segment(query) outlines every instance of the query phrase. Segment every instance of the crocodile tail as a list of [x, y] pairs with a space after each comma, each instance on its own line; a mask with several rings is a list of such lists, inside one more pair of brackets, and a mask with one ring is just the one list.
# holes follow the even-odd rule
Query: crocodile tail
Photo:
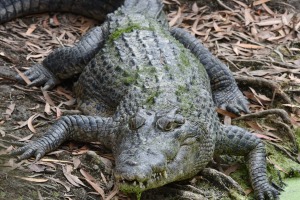
[[114, 11], [123, 4], [124, 0], [0, 0], [0, 24], [11, 20], [15, 18], [32, 14], [48, 12], [68, 12], [85, 16], [93, 18], [99, 20], [104, 20], [107, 14]]
[[161, 23], [164, 27], [168, 27], [168, 24], [167, 19], [163, 10], [163, 4], [161, 0], [125, 0], [124, 5], [124, 7], [125, 11], [133, 13], [140, 13], [147, 16], [155, 19]]

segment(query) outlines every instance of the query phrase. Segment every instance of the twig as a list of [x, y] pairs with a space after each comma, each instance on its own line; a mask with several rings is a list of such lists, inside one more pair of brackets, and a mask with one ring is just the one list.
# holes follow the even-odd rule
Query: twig
[[300, 161], [292, 155], [291, 156], [292, 151], [290, 154], [289, 150], [288, 150], [281, 146], [275, 143], [268, 141], [268, 143], [272, 144], [274, 147], [280, 150], [288, 156], [289, 158], [297, 163], [300, 163]]
[[[231, 8], [224, 4], [221, 0], [217, 0], [218, 4], [224, 8], [230, 11], [235, 13], [235, 11]], [[245, 20], [240, 14], [236, 13], [236, 15], [241, 21], [245, 21]]]
[[3, 65], [1, 68], [0, 66], [1, 71], [0, 69], [0, 78], [1, 78], [11, 81], [18, 81], [15, 77], [16, 73], [14, 71], [6, 69]]
[[241, 33], [240, 33], [233, 31], [232, 33], [238, 37], [239, 37], [249, 42], [259, 46], [268, 48], [272, 50], [273, 50], [273, 48], [268, 46], [266, 46], [262, 44], [252, 40], [248, 38], [247, 37], [247, 36]]
[[283, 133], [287, 135], [292, 142], [294, 146], [294, 150], [295, 152], [298, 151], [298, 147], [295, 136], [293, 132], [289, 126], [287, 124], [280, 121], [275, 120], [271, 120], [272, 122], [273, 123], [282, 129], [284, 129], [284, 130], [280, 132]]
[[285, 63], [276, 61], [261, 59], [254, 60], [252, 59], [238, 59], [240, 58], [233, 59], [235, 58], [231, 59], [230, 56], [228, 59], [234, 62], [252, 62], [256, 63], [263, 64], [262, 62], [263, 62], [279, 65], [283, 67], [295, 69], [299, 69], [300, 68], [295, 65], [289, 63]]
[[281, 109], [271, 109], [267, 110], [264, 110], [256, 113], [252, 113], [241, 116], [233, 119], [234, 120], [247, 120], [255, 118], [262, 118], [268, 115], [274, 114], [280, 116], [284, 123], [291, 124], [291, 121], [289, 117], [287, 112], [285, 110]]
[[265, 87], [270, 89], [274, 91], [276, 93], [276, 97], [278, 95], [285, 103], [292, 104], [292, 102], [289, 96], [283, 92], [280, 86], [280, 85], [273, 81], [264, 79], [265, 78], [255, 77], [238, 76], [234, 76], [235, 80], [241, 84], [255, 86], [261, 88]]

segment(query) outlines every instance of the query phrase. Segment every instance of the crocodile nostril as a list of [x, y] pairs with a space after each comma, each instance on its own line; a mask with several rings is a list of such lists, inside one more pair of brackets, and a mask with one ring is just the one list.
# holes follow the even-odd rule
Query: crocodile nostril
[[138, 164], [138, 162], [130, 160], [127, 160], [126, 163], [127, 165], [132, 166], [137, 166]]

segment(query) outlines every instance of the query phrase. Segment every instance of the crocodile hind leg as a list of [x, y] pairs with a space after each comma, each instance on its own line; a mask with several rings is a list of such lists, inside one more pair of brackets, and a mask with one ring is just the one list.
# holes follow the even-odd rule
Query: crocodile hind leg
[[[71, 78], [74, 75], [81, 73], [85, 67], [102, 47], [107, 37], [108, 31], [107, 24], [105, 23], [101, 26], [99, 26], [92, 29], [86, 34], [72, 47], [66, 47], [58, 48], [48, 56], [46, 58], [41, 64], [37, 64], [33, 66], [28, 70], [24, 74], [33, 82], [28, 86], [39, 86], [44, 85], [43, 89], [47, 90], [52, 88], [59, 83], [61, 79]], [[22, 82], [22, 78], [19, 76], [15, 77]]]
[[223, 131], [217, 135], [216, 147], [215, 152], [216, 155], [225, 154], [240, 156], [245, 156], [250, 175], [250, 181], [258, 199], [262, 200], [265, 199], [277, 199], [279, 193], [276, 189], [272, 187], [268, 181], [267, 177], [266, 162], [266, 153], [264, 143], [257, 137], [244, 129], [234, 126], [223, 126]]
[[113, 136], [117, 132], [118, 128], [118, 123], [114, 122], [112, 118], [106, 118], [89, 116], [77, 115], [71, 116], [64, 116], [59, 119], [42, 137], [26, 145], [11, 152], [11, 155], [20, 155], [18, 158], [19, 160], [26, 159], [34, 155], [37, 161], [48, 152], [54, 150], [61, 145], [64, 141], [68, 140], [72, 140], [86, 142], [101, 141], [103, 145], [104, 145], [110, 148]]
[[214, 102], [217, 106], [227, 110], [236, 114], [239, 114], [240, 110], [246, 113], [249, 113], [248, 102], [239, 89], [228, 67], [217, 58], [210, 53], [208, 49], [201, 44], [198, 39], [191, 35], [183, 29], [177, 28], [173, 28], [171, 31], [172, 36], [178, 40], [196, 56], [204, 66], [209, 76], [212, 89]]

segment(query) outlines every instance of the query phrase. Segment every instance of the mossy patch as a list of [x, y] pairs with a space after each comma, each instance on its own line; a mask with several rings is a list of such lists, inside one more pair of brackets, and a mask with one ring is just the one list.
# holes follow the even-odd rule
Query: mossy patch
[[157, 90], [154, 91], [150, 94], [146, 100], [146, 104], [150, 106], [151, 105], [155, 104], [155, 98], [159, 96], [160, 93], [161, 95], [161, 91]]
[[128, 24], [126, 27], [118, 28], [113, 32], [110, 34], [109, 38], [109, 42], [112, 42], [119, 38], [122, 34], [126, 33], [130, 33], [136, 30], [149, 30], [153, 31], [153, 28], [149, 27], [144, 27], [138, 24], [134, 24], [134, 23], [132, 24]]

